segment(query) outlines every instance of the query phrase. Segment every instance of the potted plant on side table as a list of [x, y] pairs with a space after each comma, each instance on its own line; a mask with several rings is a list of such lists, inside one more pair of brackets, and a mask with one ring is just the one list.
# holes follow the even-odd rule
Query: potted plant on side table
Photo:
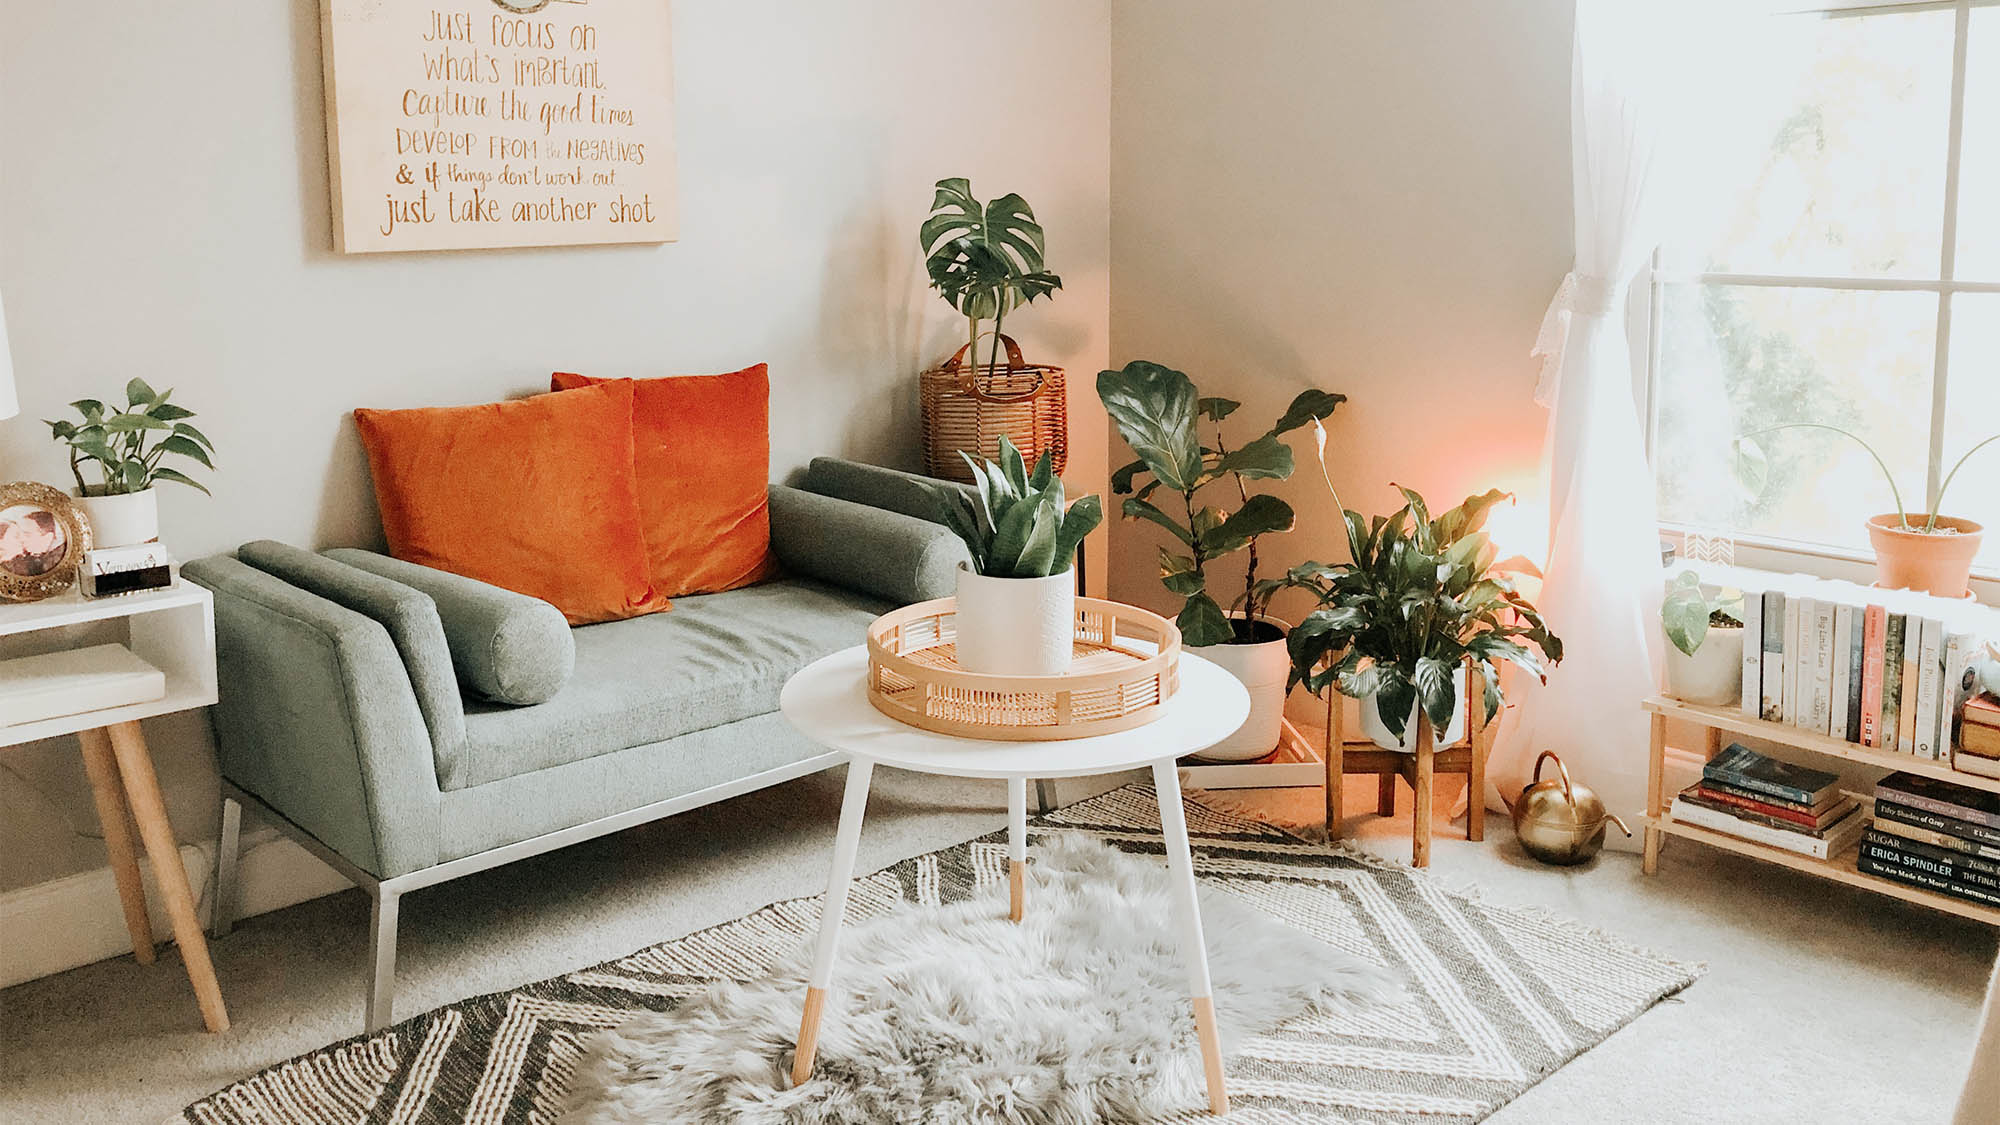
[[977, 499], [956, 488], [926, 484], [944, 523], [964, 541], [972, 557], [972, 568], [961, 567], [957, 578], [956, 655], [958, 666], [970, 672], [1000, 675], [1058, 675], [1068, 670], [1075, 636], [1075, 582], [1070, 572], [1079, 544], [1102, 520], [1101, 502], [1094, 494], [1066, 504], [1063, 483], [1053, 473], [1050, 454], [1044, 451], [1031, 472], [1012, 441], [1000, 437], [1000, 461], [983, 465], [965, 456], [975, 478]]
[[[1247, 480], [1284, 480], [1293, 473], [1294, 457], [1281, 435], [1329, 416], [1346, 396], [1312, 388], [1297, 395], [1277, 423], [1256, 439], [1231, 449], [1219, 425], [1241, 406], [1228, 398], [1200, 397], [1189, 376], [1156, 363], [1136, 360], [1120, 370], [1101, 372], [1096, 386], [1108, 414], [1139, 459], [1112, 474], [1112, 491], [1126, 496], [1121, 509], [1125, 519], [1145, 519], [1167, 529], [1186, 551], [1161, 550], [1160, 577], [1169, 592], [1185, 600], [1176, 618], [1184, 644], [1235, 674], [1252, 694], [1251, 716], [1233, 736], [1198, 755], [1206, 761], [1247, 761], [1268, 755], [1276, 746], [1286, 693], [1286, 624], [1268, 615], [1270, 600], [1284, 583], [1259, 579], [1257, 544], [1262, 535], [1291, 530], [1296, 520], [1292, 507], [1274, 495], [1250, 493]], [[1215, 559], [1241, 551], [1248, 552], [1244, 585], [1225, 611], [1209, 588], [1207, 568]], [[1234, 488], [1236, 511], [1197, 502], [1198, 492], [1225, 479]], [[1149, 499], [1159, 490], [1180, 494], [1179, 514], [1171, 514]], [[1211, 446], [1202, 444], [1197, 418], [1216, 424]], [[1140, 486], [1134, 479], [1143, 472], [1152, 478]]]
[[1739, 591], [1722, 590], [1711, 596], [1694, 571], [1684, 571], [1677, 575], [1664, 596], [1661, 612], [1663, 631], [1671, 643], [1666, 662], [1668, 695], [1687, 702], [1713, 706], [1733, 705], [1741, 700], [1744, 651], [1743, 599]]
[[1740, 437], [1734, 443], [1736, 473], [1752, 493], [1762, 493], [1768, 478], [1768, 458], [1755, 439], [1785, 430], [1810, 429], [1832, 432], [1856, 442], [1873, 458], [1888, 484], [1897, 510], [1868, 519], [1867, 530], [1876, 555], [1877, 585], [1884, 588], [1921, 590], [1936, 596], [1955, 599], [1970, 597], [1970, 569], [1981, 544], [1983, 525], [1969, 519], [1939, 515], [1944, 497], [1960, 470], [1981, 449], [2000, 440], [1999, 433], [1976, 443], [1945, 473], [1926, 517], [1918, 524], [1910, 520], [1894, 478], [1882, 456], [1862, 438], [1844, 429], [1820, 423], [1800, 422], [1765, 428]]
[[[47, 421], [55, 439], [67, 446], [69, 466], [77, 485], [73, 491], [91, 526], [95, 546], [102, 548], [151, 542], [159, 538], [155, 483], [165, 480], [209, 492], [203, 484], [164, 462], [173, 455], [213, 469], [211, 441], [188, 421], [196, 412], [169, 401], [173, 390], [155, 391], [140, 377], [128, 381], [126, 407], [110, 407], [96, 398], [71, 402], [82, 421]], [[84, 464], [94, 462], [101, 479], [95, 484], [85, 479]]]

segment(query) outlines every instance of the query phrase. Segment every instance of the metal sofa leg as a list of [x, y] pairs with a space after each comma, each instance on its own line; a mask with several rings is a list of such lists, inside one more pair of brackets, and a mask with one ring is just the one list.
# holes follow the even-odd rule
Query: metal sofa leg
[[1037, 814], [1044, 814], [1053, 810], [1056, 806], [1055, 788], [1052, 782], [1044, 779], [1034, 779], [1034, 787], [1036, 810]]
[[381, 1031], [394, 1022], [393, 1012], [395, 981], [396, 941], [400, 893], [377, 886], [371, 889], [373, 899], [370, 936], [369, 979], [366, 1005], [365, 1030], [370, 1034]]
[[222, 799], [220, 825], [213, 884], [214, 888], [209, 931], [212, 937], [221, 938], [232, 932], [236, 907], [236, 885], [240, 838], [242, 806], [234, 799], [226, 795]]

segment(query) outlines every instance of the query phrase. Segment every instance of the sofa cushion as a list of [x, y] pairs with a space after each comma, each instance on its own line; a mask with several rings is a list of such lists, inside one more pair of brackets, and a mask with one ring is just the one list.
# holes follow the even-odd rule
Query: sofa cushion
[[358, 549], [338, 548], [324, 552], [331, 559], [421, 593], [434, 605], [457, 679], [472, 693], [500, 704], [536, 705], [553, 697], [569, 679], [575, 664], [574, 636], [563, 615], [547, 602], [459, 575]]
[[672, 613], [575, 629], [576, 671], [561, 691], [540, 706], [507, 708], [473, 702], [467, 710], [467, 738], [452, 760], [439, 760], [440, 781], [448, 790], [473, 786], [726, 724], [775, 710], [782, 685], [794, 672], [818, 657], [862, 642], [868, 622], [891, 607], [869, 596], [802, 579], [788, 579], [723, 593], [678, 599]]
[[549, 601], [574, 624], [625, 618], [668, 608], [650, 582], [632, 462], [632, 383], [624, 380], [521, 400], [457, 407], [353, 412], [370, 464], [385, 535], [394, 557], [461, 575]]
[[[766, 488], [769, 476], [769, 388], [767, 366], [761, 363], [729, 374], [633, 380], [633, 464], [652, 581], [658, 594], [669, 597], [720, 592], [770, 579], [777, 571], [771, 550]], [[554, 373], [550, 389], [559, 391], [603, 382], [580, 374]]]

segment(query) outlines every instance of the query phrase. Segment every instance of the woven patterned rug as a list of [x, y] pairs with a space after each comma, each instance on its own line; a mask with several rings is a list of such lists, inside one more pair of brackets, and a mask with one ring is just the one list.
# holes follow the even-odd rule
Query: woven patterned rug
[[[1698, 975], [1698, 967], [1675, 963], [1545, 912], [1487, 905], [1453, 893], [1422, 872], [1345, 849], [1330, 849], [1190, 803], [1188, 814], [1199, 878], [1328, 944], [1386, 965], [1408, 983], [1405, 1002], [1345, 1016], [1306, 1015], [1245, 1043], [1226, 1065], [1235, 1122], [1468, 1122], [1480, 1120]], [[718, 978], [749, 979], [817, 930], [818, 903], [804, 899], [774, 904], [746, 917], [597, 966], [510, 991], [466, 1000], [280, 1064], [188, 1107], [168, 1125], [541, 1125], [556, 1118], [583, 1037], [641, 1010], [664, 1010]], [[1005, 876], [1004, 833], [913, 858], [855, 883], [849, 917], [873, 916], [899, 900], [953, 902]], [[1135, 784], [1034, 820], [1030, 836], [1077, 832], [1140, 853], [1161, 853], [1157, 811], [1150, 787]], [[1209, 1120], [1194, 1104], [1175, 1121]]]

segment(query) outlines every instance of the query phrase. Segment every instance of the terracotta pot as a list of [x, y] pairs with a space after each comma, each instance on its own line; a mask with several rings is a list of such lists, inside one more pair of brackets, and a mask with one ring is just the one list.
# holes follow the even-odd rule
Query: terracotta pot
[[[1938, 527], [1955, 529], [1959, 534], [1939, 535], [1904, 529], [1898, 516], [1892, 513], [1871, 518], [1867, 526], [1876, 555], [1877, 584], [1885, 588], [1921, 590], [1940, 597], [1958, 599], [1968, 595], [1971, 564], [1981, 545], [1983, 526], [1970, 520], [1941, 516], [1936, 520]], [[1924, 516], [1911, 519], [1912, 526], [1922, 526]]]

